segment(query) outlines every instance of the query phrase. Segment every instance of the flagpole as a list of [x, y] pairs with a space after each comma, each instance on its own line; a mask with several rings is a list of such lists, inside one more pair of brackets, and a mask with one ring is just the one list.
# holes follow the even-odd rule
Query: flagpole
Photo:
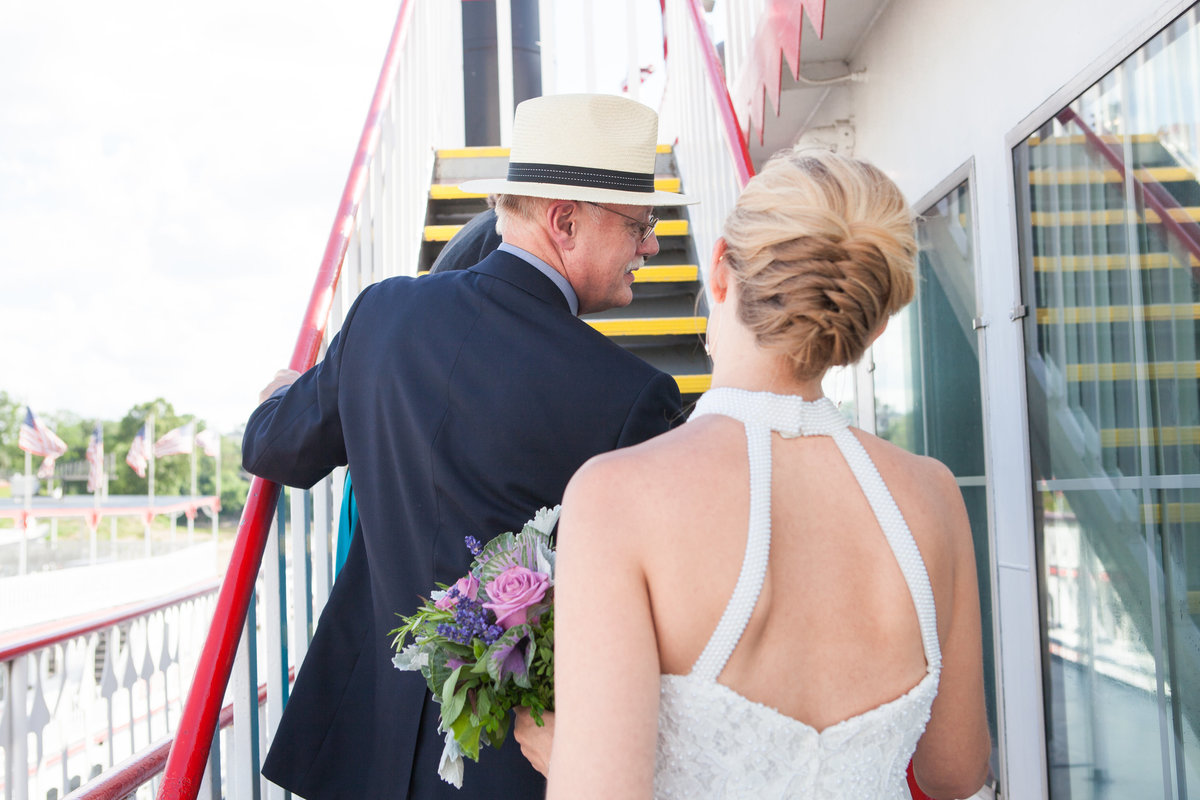
[[[100, 479], [96, 481], [93, 491], [93, 506], [95, 513], [92, 519], [95, 521], [95, 525], [89, 525], [90, 531], [90, 564], [95, 565], [98, 554], [98, 528], [100, 521], [99, 511], [100, 505], [100, 494], [106, 482], [104, 463], [102, 429], [97, 421], [96, 426], [101, 430]], [[89, 476], [91, 471], [91, 465], [89, 461]], [[93, 435], [94, 441], [96, 431], [94, 428]]]
[[197, 485], [196, 470], [197, 460], [195, 436], [193, 427], [193, 435], [192, 448], [190, 456], [191, 476], [191, 481], [190, 485], [191, 493], [191, 508], [187, 518], [188, 545], [191, 546], [194, 542], [194, 521], [196, 510], [196, 503]]
[[154, 516], [155, 485], [154, 428], [154, 415], [152, 411], [148, 416], [146, 424], [147, 428], [147, 434], [146, 443], [149, 451], [148, 466], [148, 489], [149, 511], [146, 517], [144, 534], [145, 544], [145, 557], [149, 558], [151, 554], [151, 528]]
[[216, 546], [218, 541], [218, 519], [221, 491], [221, 462], [222, 438], [218, 433], [217, 440], [217, 446], [215, 458], [215, 499], [212, 508], [212, 534], [214, 546]]
[[27, 574], [28, 560], [28, 524], [30, 519], [29, 514], [31, 510], [32, 494], [32, 477], [31, 473], [32, 457], [30, 451], [25, 451], [24, 507], [26, 512], [22, 515], [20, 527], [19, 562], [18, 574], [23, 575]]

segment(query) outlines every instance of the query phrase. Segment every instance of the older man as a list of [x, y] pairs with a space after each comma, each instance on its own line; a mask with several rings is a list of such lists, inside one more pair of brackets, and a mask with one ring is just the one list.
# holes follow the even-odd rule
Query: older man
[[680, 396], [673, 380], [598, 334], [577, 315], [629, 304], [634, 270], [658, 250], [651, 207], [690, 202], [681, 195], [653, 190], [657, 116], [646, 106], [616, 96], [566, 95], [530, 99], [517, 108], [507, 180], [470, 182], [463, 188], [502, 194], [496, 210], [504, 244], [471, 269], [385, 281], [362, 291], [320, 364], [299, 377], [281, 373], [247, 424], [243, 457], [247, 471], [288, 485], [309, 487], [337, 465], [350, 464], [361, 518], [347, 560], [321, 618], [263, 769], [265, 776], [305, 798], [541, 798], [545, 784], [513, 742], [467, 766], [461, 791], [440, 782], [436, 773], [444, 738], [437, 733], [437, 711], [419, 674], [395, 671], [388, 636], [398, 613], [411, 613], [437, 582], [451, 583], [466, 572], [471, 558], [463, 536], [484, 539], [518, 527], [540, 507], [557, 504], [572, 473], [592, 455], [648, 439], [680, 420]]

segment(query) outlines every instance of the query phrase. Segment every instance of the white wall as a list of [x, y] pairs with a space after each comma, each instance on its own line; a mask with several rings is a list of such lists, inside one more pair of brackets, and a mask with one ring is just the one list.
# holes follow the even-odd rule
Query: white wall
[[1010, 152], [1012, 145], [1101, 76], [1191, 3], [1117, 0], [1011, 0], [1005, 3], [964, 0], [893, 0], [851, 59], [852, 70], [867, 69], [868, 81], [848, 89], [856, 136], [855, 153], [883, 167], [915, 203], [961, 167], [971, 161], [977, 220], [979, 314], [986, 322], [981, 351], [988, 433], [988, 471], [992, 483], [993, 569], [999, 665], [1002, 783], [1007, 798], [1046, 798], [1037, 596], [1028, 456], [1021, 324], [1010, 319], [1010, 312], [1020, 304]]

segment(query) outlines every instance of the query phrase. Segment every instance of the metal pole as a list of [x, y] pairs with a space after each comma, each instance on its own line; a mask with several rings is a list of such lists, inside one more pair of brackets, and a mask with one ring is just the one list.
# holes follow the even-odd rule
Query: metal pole
[[19, 530], [20, 537], [19, 544], [19, 565], [18, 574], [23, 575], [27, 573], [28, 565], [28, 526], [30, 519], [32, 496], [32, 477], [31, 473], [32, 457], [31, 452], [25, 451], [25, 460], [24, 501], [24, 509], [25, 513], [21, 516]]
[[641, 80], [638, 49], [638, 42], [639, 32], [635, 10], [636, 0], [626, 0], [627, 32], [626, 42], [627, 54], [627, 94], [630, 99], [638, 101], [640, 97], [640, 84]]
[[512, 10], [510, 0], [496, 0], [498, 103], [501, 146], [509, 146], [511, 142], [512, 125], [514, 116]]
[[194, 520], [196, 512], [197, 479], [196, 476], [196, 461], [197, 459], [195, 437], [193, 432], [192, 450], [190, 456], [191, 478], [190, 486], [191, 496], [191, 507], [187, 517], [187, 523], [188, 545], [191, 546], [194, 542]]
[[151, 555], [151, 528], [154, 516], [155, 486], [154, 425], [154, 416], [152, 412], [147, 418], [146, 427], [146, 443], [149, 455], [148, 460], [148, 501], [149, 509], [145, 516], [144, 539], [144, 554], [148, 559]]

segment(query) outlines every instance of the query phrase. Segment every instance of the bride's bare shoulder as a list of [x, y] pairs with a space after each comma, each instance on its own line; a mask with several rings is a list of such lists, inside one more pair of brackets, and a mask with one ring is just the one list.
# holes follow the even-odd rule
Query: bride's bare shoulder
[[745, 459], [745, 439], [741, 422], [716, 416], [696, 420], [645, 442], [593, 457], [578, 470], [569, 482], [563, 506], [610, 516], [621, 515], [627, 518], [649, 515], [680, 498], [680, 493], [702, 491], [706, 476], [714, 475], [716, 465], [727, 465], [731, 457]]

